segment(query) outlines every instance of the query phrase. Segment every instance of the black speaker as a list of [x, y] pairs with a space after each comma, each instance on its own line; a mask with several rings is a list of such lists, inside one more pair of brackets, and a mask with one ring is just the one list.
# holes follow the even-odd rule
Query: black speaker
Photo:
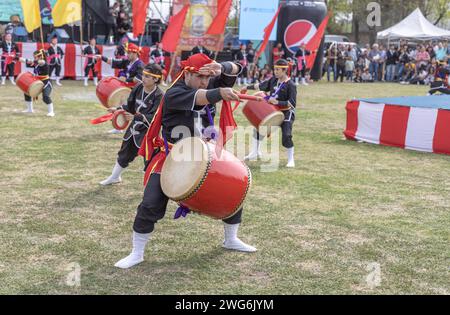
[[231, 52], [232, 51], [220, 51], [217, 56], [217, 57], [216, 61], [218, 62], [233, 61], [233, 56]]

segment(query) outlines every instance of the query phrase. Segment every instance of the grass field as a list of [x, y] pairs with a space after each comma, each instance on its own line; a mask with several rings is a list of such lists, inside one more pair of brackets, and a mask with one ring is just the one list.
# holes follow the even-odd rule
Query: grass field
[[[129, 253], [132, 222], [143, 191], [140, 159], [123, 174], [124, 183], [111, 187], [101, 187], [97, 183], [110, 174], [120, 143], [121, 135], [109, 135], [110, 124], [91, 126], [88, 120], [104, 113], [97, 103], [94, 87], [84, 88], [80, 82], [65, 82], [64, 86], [53, 91], [56, 115], [54, 119], [45, 117], [46, 109], [42, 101], [34, 105], [37, 113], [31, 116], [20, 113], [24, 108], [23, 97], [16, 87], [0, 87], [0, 172], [0, 294], [332, 294], [450, 294], [450, 194], [449, 157], [346, 141], [342, 134], [345, 124], [345, 102], [353, 97], [424, 95], [427, 88], [384, 84], [359, 85], [321, 83], [300, 89], [298, 111], [294, 134], [297, 167], [293, 170], [282, 168], [276, 173], [261, 173], [258, 161], [250, 164], [254, 179], [253, 187], [245, 206], [244, 219], [240, 232], [241, 238], [260, 250], [251, 255], [221, 250], [223, 228], [221, 222], [195, 215], [179, 220], [171, 220], [176, 206], [171, 201], [166, 217], [157, 226], [146, 252], [146, 261], [135, 268], [125, 271], [114, 268], [112, 264]], [[73, 270], [71, 263], [81, 267], [81, 285], [70, 286], [67, 280]], [[379, 271], [381, 282], [367, 282]], [[281, 155], [283, 166], [286, 162], [284, 150]], [[239, 122], [246, 124], [239, 110]]]

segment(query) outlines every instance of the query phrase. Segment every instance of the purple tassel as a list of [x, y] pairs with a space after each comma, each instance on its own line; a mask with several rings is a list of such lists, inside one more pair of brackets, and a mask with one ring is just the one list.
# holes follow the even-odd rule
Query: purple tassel
[[175, 213], [174, 218], [175, 219], [177, 219], [181, 217], [186, 217], [186, 215], [190, 212], [189, 208], [185, 207], [184, 205], [180, 204]]

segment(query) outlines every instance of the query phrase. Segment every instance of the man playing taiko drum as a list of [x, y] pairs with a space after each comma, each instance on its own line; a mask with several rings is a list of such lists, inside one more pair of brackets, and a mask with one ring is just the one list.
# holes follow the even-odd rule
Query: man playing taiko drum
[[[116, 263], [115, 266], [121, 268], [129, 268], [143, 261], [145, 247], [153, 230], [156, 222], [164, 217], [166, 210], [168, 198], [161, 189], [160, 174], [165, 155], [160, 153], [165, 150], [165, 144], [160, 141], [156, 141], [162, 124], [162, 134], [166, 143], [175, 143], [183, 138], [191, 136], [202, 136], [203, 128], [210, 126], [213, 115], [214, 104], [222, 100], [239, 100], [238, 95], [231, 88], [234, 84], [241, 70], [239, 65], [229, 62], [218, 64], [203, 54], [196, 54], [182, 62], [183, 70], [179, 79], [172, 87], [168, 89], [161, 105], [143, 142], [139, 153], [145, 155], [145, 158], [151, 160], [147, 170], [144, 195], [141, 203], [138, 207], [133, 227], [133, 246], [131, 254]], [[228, 249], [246, 252], [255, 252], [256, 248], [246, 244], [237, 238], [238, 227], [241, 221], [242, 208], [229, 218], [224, 220], [225, 238], [223, 247]], [[182, 134], [174, 136], [171, 131], [180, 126], [190, 129], [191, 135]]]

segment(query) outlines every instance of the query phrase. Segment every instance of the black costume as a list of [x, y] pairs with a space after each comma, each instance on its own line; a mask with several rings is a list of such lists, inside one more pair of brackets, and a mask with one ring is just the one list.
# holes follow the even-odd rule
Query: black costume
[[56, 47], [55, 47], [51, 44], [50, 47], [47, 52], [50, 60], [49, 65], [49, 76], [51, 77], [53, 73], [54, 69], [55, 70], [55, 74], [58, 78], [60, 77], [62, 58], [64, 57], [64, 53], [62, 49], [57, 44]]
[[240, 63], [243, 68], [243, 70], [240, 77], [245, 78], [247, 78], [248, 72], [248, 64], [249, 62], [247, 58], [247, 52], [245, 51], [239, 50], [241, 51], [237, 52], [236, 57], [237, 61]]
[[[281, 126], [282, 136], [282, 143], [283, 147], [288, 148], [292, 148], [294, 145], [292, 139], [292, 133], [293, 123], [295, 119], [295, 110], [296, 106], [297, 90], [295, 85], [290, 79], [283, 83], [282, 87], [278, 90], [281, 85], [276, 77], [272, 77], [271, 79], [264, 81], [258, 85], [251, 85], [246, 88], [251, 90], [257, 87], [262, 91], [269, 92], [271, 96], [277, 99], [279, 103], [278, 106], [287, 107], [287, 109], [282, 109], [285, 119]], [[261, 139], [261, 136], [257, 132], [257, 140]], [[277, 90], [279, 92], [275, 95], [274, 95]]]
[[86, 79], [89, 75], [89, 72], [92, 71], [93, 77], [97, 79], [97, 73], [95, 69], [95, 64], [96, 66], [97, 60], [92, 56], [97, 55], [101, 54], [100, 53], [99, 49], [96, 47], [88, 46], [84, 48], [83, 53], [84, 55], [88, 56], [85, 62], [85, 69], [84, 67], [85, 74], [84, 74]]
[[307, 65], [306, 62], [306, 56], [310, 56], [311, 54], [312, 53], [308, 50], [299, 49], [296, 53], [295, 56], [296, 61], [297, 59], [297, 69], [301, 68], [299, 73], [301, 76], [301, 78], [305, 78]]
[[10, 77], [14, 77], [14, 72], [15, 64], [18, 59], [20, 56], [20, 51], [16, 43], [3, 41], [0, 46], [2, 50], [1, 65], [1, 71], [2, 77], [6, 77], [7, 75]]
[[[169, 143], [175, 143], [187, 135], [180, 135], [176, 138], [172, 137], [172, 130], [178, 126], [187, 127], [190, 131], [192, 136], [199, 136], [200, 129], [207, 128], [210, 124], [206, 109], [206, 107], [212, 111], [211, 116], [214, 117], [215, 105], [211, 104], [206, 106], [195, 106], [195, 96], [198, 90], [190, 87], [186, 85], [183, 78], [167, 91], [164, 97], [164, 104], [162, 112], [162, 133]], [[137, 210], [137, 214], [133, 226], [134, 231], [138, 233], [149, 233], [153, 231], [155, 223], [164, 217], [168, 200], [168, 198], [162, 191], [160, 183], [160, 174], [152, 173], [145, 188], [143, 199]], [[232, 65], [228, 61], [223, 64], [223, 71], [221, 75], [210, 80], [208, 89], [214, 89], [220, 87], [232, 87], [236, 80], [236, 75], [229, 75], [232, 71]], [[229, 224], [237, 224], [241, 222], [242, 208], [235, 215], [222, 221]]]
[[200, 53], [207, 55], [208, 57], [211, 56], [211, 52], [206, 48], [203, 46], [195, 46], [191, 51], [191, 55], [194, 55]]
[[[43, 98], [44, 103], [48, 105], [53, 103], [52, 102], [50, 95], [52, 91], [52, 85], [49, 79], [49, 66], [45, 59], [39, 60], [44, 62], [44, 64], [39, 65], [38, 61], [32, 60], [27, 59], [25, 63], [28, 68], [34, 68], [34, 74], [44, 83], [44, 87], [42, 92]], [[28, 95], [24, 94], [25, 102], [31, 102], [32, 98]]]
[[[135, 77], [140, 83], [142, 80], [142, 75], [144, 64], [140, 59], [136, 59], [133, 63], [128, 59], [112, 59], [111, 67], [117, 69], [121, 69], [119, 76], [126, 76], [126, 82], [134, 82]], [[109, 59], [103, 56], [102, 59], [105, 63]]]
[[[152, 92], [146, 93], [142, 84], [139, 84], [134, 87], [128, 99], [127, 104], [119, 107], [129, 113], [133, 114], [135, 116], [125, 133], [120, 151], [118, 153], [118, 159], [117, 161], [122, 168], [126, 168], [136, 157], [144, 137], [163, 96], [163, 92], [156, 86]], [[141, 115], [135, 115], [138, 111]]]

